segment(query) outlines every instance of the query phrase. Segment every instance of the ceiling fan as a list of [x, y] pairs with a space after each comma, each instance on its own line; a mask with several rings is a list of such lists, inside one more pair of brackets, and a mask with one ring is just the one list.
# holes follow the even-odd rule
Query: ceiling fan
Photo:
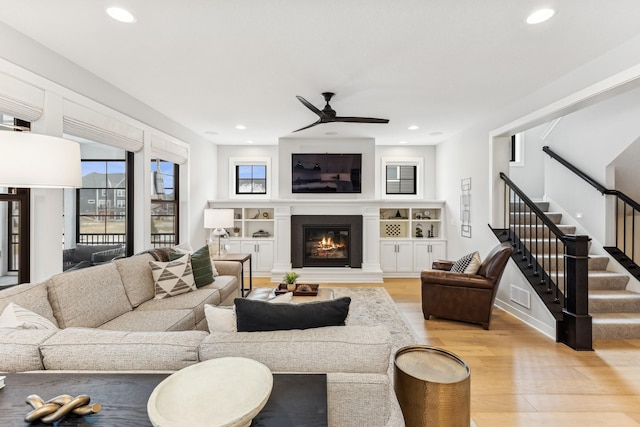
[[317, 115], [319, 116], [319, 119], [315, 122], [292, 132], [296, 132], [324, 123], [339, 122], [362, 123], [389, 123], [388, 119], [371, 118], [363, 117], [342, 117], [336, 115], [336, 111], [331, 108], [329, 102], [334, 95], [332, 92], [324, 92], [322, 95], [327, 103], [321, 111], [301, 96], [296, 96], [299, 101]]

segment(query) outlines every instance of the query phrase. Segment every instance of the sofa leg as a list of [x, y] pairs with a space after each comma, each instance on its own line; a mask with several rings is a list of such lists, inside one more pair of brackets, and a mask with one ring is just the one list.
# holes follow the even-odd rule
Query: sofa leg
[[423, 312], [423, 315], [425, 320], [429, 320], [430, 318], [430, 314], [426, 313]]

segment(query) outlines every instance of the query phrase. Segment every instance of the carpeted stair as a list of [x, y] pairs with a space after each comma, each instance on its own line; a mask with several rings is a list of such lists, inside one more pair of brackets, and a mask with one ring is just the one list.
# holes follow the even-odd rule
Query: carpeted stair
[[[626, 275], [607, 270], [610, 260], [608, 255], [595, 255], [590, 255], [588, 276], [589, 284], [589, 311], [592, 317], [593, 327], [592, 331], [593, 339], [640, 339], [640, 294], [625, 290], [630, 278]], [[556, 245], [554, 240], [548, 241], [548, 228], [540, 226], [518, 228], [517, 224], [535, 224], [535, 217], [522, 207], [511, 206], [516, 212], [511, 214], [511, 223], [531, 252], [535, 254], [537, 246], [539, 252], [543, 252], [541, 248], [544, 243], [544, 253], [552, 252], [549, 260], [548, 256], [544, 261], [546, 271], [550, 271], [554, 279], [561, 285], [564, 281], [564, 258], [561, 254], [556, 258]], [[558, 213], [548, 212], [549, 204], [545, 202], [536, 203], [562, 231], [570, 234], [575, 232], [575, 227], [561, 224], [562, 214]], [[557, 248], [561, 250], [563, 245], [559, 244]]]

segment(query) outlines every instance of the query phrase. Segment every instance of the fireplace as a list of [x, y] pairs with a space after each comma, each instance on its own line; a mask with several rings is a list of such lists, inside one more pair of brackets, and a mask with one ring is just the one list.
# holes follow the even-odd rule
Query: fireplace
[[291, 236], [291, 259], [293, 268], [310, 267], [342, 267], [361, 268], [362, 262], [362, 216], [352, 215], [330, 215], [326, 216], [308, 215], [292, 215], [291, 220], [292, 231]]

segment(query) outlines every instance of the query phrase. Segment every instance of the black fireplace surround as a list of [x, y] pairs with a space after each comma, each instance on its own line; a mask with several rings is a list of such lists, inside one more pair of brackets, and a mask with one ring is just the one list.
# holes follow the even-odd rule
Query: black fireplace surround
[[[362, 234], [363, 222], [362, 216], [358, 215], [291, 215], [291, 260], [293, 268], [314, 267], [342, 267], [361, 268], [363, 255], [362, 246], [363, 238]], [[307, 242], [305, 240], [305, 229], [309, 229], [318, 230], [323, 228], [338, 230], [349, 230], [343, 235], [348, 235], [348, 253], [345, 258], [335, 259], [330, 258], [325, 261], [314, 259], [309, 259], [305, 255]]]

